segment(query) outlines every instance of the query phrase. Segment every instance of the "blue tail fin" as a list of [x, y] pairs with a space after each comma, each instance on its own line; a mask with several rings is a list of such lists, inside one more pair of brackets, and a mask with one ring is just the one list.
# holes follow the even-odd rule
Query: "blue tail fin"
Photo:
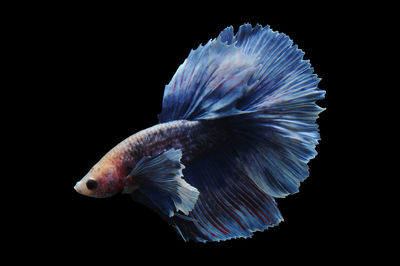
[[250, 236], [253, 231], [262, 230], [277, 223], [282, 219], [273, 198], [282, 197], [297, 192], [300, 184], [308, 175], [308, 163], [316, 154], [315, 148], [320, 138], [316, 121], [322, 109], [315, 102], [324, 98], [324, 91], [317, 88], [319, 81], [308, 61], [303, 60], [303, 54], [286, 35], [272, 31], [269, 27], [262, 28], [259, 24], [254, 28], [247, 24], [241, 26], [235, 36], [231, 26], [220, 33], [218, 38], [190, 53], [188, 58], [179, 68], [169, 84], [165, 88], [162, 111], [159, 117], [160, 122], [184, 119], [189, 120], [213, 120], [221, 123], [230, 134], [229, 145], [223, 143], [207, 156], [188, 165], [184, 172], [184, 179], [200, 191], [199, 199], [190, 215], [190, 220], [175, 217], [174, 223], [178, 231], [186, 238], [202, 241], [227, 239], [242, 236]]

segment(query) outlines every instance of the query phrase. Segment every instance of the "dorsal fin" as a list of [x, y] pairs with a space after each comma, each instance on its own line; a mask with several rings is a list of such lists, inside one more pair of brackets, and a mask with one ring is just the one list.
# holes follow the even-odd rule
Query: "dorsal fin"
[[159, 122], [165, 122], [182, 119], [189, 120], [195, 120], [219, 118], [230, 115], [237, 114], [235, 110], [235, 106], [237, 102], [251, 86], [251, 78], [258, 68], [255, 56], [242, 54], [241, 49], [223, 42], [219, 39], [211, 40], [204, 46], [200, 45], [198, 49], [191, 52], [188, 57], [178, 69], [171, 81], [165, 88], [163, 102], [163, 107], [162, 111], [159, 115]]

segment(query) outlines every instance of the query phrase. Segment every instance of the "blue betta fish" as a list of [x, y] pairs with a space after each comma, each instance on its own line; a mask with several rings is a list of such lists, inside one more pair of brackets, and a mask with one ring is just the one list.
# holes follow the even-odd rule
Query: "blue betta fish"
[[254, 231], [261, 231], [278, 224], [283, 220], [275, 200], [298, 192], [300, 183], [309, 176], [308, 161], [317, 155], [315, 148], [320, 137], [316, 120], [323, 109], [317, 105], [316, 101], [324, 98], [325, 91], [318, 89], [319, 78], [315, 75], [308, 60], [303, 60], [304, 53], [284, 34], [273, 31], [268, 27], [245, 25], [241, 26], [235, 36], [231, 26], [223, 30], [218, 37], [192, 51], [165, 88], [162, 109], [159, 115], [159, 124], [139, 132], [127, 138], [106, 154], [75, 186], [75, 190], [84, 195], [95, 197], [108, 197], [120, 192], [130, 194], [134, 200], [149, 207], [175, 228], [185, 241], [192, 240], [201, 242], [226, 240], [241, 237], [251, 237]]

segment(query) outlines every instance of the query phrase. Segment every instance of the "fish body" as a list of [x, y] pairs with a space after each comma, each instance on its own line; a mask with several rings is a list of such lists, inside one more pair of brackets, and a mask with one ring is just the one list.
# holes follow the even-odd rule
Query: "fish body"
[[317, 88], [320, 80], [313, 72], [309, 61], [303, 60], [304, 53], [284, 34], [273, 31], [269, 28], [244, 24], [235, 35], [232, 26], [223, 30], [218, 37], [190, 52], [189, 56], [179, 68], [169, 84], [165, 87], [162, 110], [159, 116], [159, 124], [132, 135], [110, 150], [75, 186], [75, 190], [84, 195], [95, 197], [109, 197], [118, 193], [130, 194], [133, 200], [149, 207], [173, 227], [185, 241], [191, 240], [203, 242], [224, 240], [241, 237], [251, 237], [255, 231], [262, 231], [283, 221], [275, 200], [298, 192], [300, 183], [309, 176], [308, 162], [317, 155], [315, 148], [320, 138], [316, 121], [322, 109], [315, 102], [324, 98], [325, 92]]
[[[182, 150], [182, 163], [188, 165], [195, 157], [200, 155], [214, 147], [215, 142], [222, 141], [226, 138], [221, 131], [217, 131], [218, 125], [212, 121], [195, 121], [179, 120], [155, 125], [130, 136], [117, 145], [106, 154], [87, 174], [81, 181], [76, 184], [75, 188], [79, 193], [90, 196], [102, 198], [111, 196], [119, 192], [127, 191], [132, 186], [134, 186], [135, 180], [131, 178], [127, 178], [129, 174], [134, 168], [139, 160], [144, 157], [151, 157], [173, 148]], [[85, 186], [86, 182], [91, 179], [96, 179], [99, 187], [95, 190], [90, 190]]]

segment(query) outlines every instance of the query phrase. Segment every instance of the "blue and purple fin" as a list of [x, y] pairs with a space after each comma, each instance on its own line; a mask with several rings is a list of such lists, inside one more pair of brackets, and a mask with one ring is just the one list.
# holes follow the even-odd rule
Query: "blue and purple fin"
[[241, 26], [235, 36], [232, 27], [227, 28], [215, 39], [191, 52], [165, 89], [162, 110], [159, 116], [160, 123], [176, 120], [223, 120], [223, 124], [228, 126], [232, 137], [213, 151], [199, 158], [184, 169], [183, 173], [185, 181], [200, 192], [194, 208], [186, 215], [173, 215], [169, 220], [185, 240], [206, 241], [217, 241], [240, 237], [251, 237], [253, 232], [262, 231], [283, 221], [274, 198], [279, 198], [298, 192], [300, 183], [309, 175], [307, 162], [316, 156], [315, 148], [320, 137], [316, 120], [322, 109], [315, 102], [324, 98], [325, 91], [318, 89], [319, 78], [314, 74], [309, 61], [303, 59], [304, 53], [284, 34], [272, 31], [269, 27], [253, 26], [246, 24]]

